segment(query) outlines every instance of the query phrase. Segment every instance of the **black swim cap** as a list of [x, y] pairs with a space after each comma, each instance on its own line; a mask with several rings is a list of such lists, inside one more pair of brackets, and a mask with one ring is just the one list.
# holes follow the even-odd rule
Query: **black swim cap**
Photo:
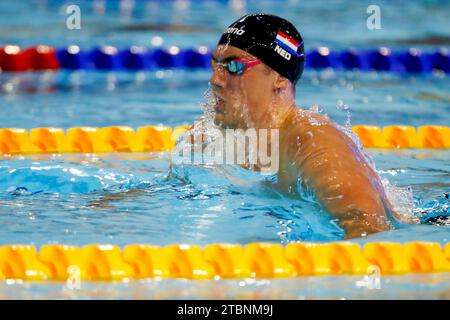
[[218, 45], [224, 44], [228, 44], [243, 50], [253, 55], [258, 58], [282, 76], [288, 78], [295, 85], [303, 73], [305, 61], [305, 56], [303, 40], [299, 32], [291, 23], [284, 19], [274, 15], [266, 14], [249, 14], [239, 19], [230, 25], [221, 36]]

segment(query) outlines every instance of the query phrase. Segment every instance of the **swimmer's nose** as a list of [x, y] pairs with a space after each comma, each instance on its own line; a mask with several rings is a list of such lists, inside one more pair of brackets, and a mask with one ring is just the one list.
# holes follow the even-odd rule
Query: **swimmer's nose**
[[210, 79], [210, 84], [212, 85], [213, 89], [216, 88], [224, 88], [226, 83], [226, 81], [225, 77], [226, 77], [224, 68], [220, 66], [219, 66], [213, 70], [213, 73]]

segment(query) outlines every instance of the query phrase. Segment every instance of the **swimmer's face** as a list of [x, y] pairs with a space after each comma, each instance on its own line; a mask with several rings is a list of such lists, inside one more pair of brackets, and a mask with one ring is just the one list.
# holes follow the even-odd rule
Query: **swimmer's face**
[[[227, 128], [240, 128], [244, 129], [249, 127], [249, 120], [253, 123], [260, 123], [261, 118], [267, 116], [273, 96], [275, 79], [277, 73], [262, 63], [253, 66], [244, 71], [242, 75], [232, 74], [224, 67], [219, 65], [213, 70], [213, 74], [210, 80], [211, 87], [216, 98], [216, 102], [214, 106], [215, 112], [215, 116], [214, 120], [215, 124]], [[238, 48], [227, 45], [218, 45], [213, 54], [213, 59], [217, 62], [225, 62], [237, 59], [252, 60], [256, 60], [257, 58], [246, 52]]]

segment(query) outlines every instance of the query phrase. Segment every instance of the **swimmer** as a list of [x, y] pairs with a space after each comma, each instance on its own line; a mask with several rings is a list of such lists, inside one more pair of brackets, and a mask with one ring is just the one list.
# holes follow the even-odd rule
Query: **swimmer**
[[[346, 233], [346, 238], [360, 237], [392, 228], [390, 217], [393, 212], [378, 174], [355, 142], [327, 117], [317, 112], [300, 108], [296, 104], [296, 84], [303, 72], [305, 61], [304, 43], [301, 35], [291, 23], [277, 16], [266, 14], [250, 14], [239, 19], [228, 27], [222, 35], [212, 55], [212, 64], [213, 72], [210, 82], [214, 102], [213, 123], [221, 129], [279, 129], [279, 156], [278, 187], [288, 193], [297, 192], [299, 180], [301, 187], [312, 191], [317, 201], [335, 218]], [[193, 127], [202, 127], [205, 122], [200, 122]]]

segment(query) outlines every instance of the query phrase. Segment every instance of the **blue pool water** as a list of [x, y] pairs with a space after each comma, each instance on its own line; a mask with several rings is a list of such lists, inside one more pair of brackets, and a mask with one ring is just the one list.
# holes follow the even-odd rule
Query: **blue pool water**
[[[329, 241], [342, 239], [344, 234], [329, 215], [313, 203], [297, 199], [291, 199], [277, 193], [263, 183], [264, 177], [237, 167], [223, 167], [207, 168], [199, 166], [176, 166], [171, 169], [166, 155], [133, 154], [114, 154], [101, 156], [83, 155], [69, 155], [14, 157], [0, 161], [0, 208], [2, 224], [9, 226], [0, 233], [0, 243], [5, 244], [13, 242], [34, 244], [38, 246], [48, 243], [66, 243], [80, 245], [95, 243], [113, 243], [123, 246], [130, 243], [151, 243], [159, 245], [178, 243], [206, 244], [217, 242], [229, 242], [243, 244], [255, 241], [266, 241], [282, 243], [299, 240], [312, 241]], [[415, 199], [415, 205], [411, 213], [421, 216], [426, 213], [449, 212], [449, 200], [441, 195], [448, 191], [449, 151], [372, 151], [380, 174], [402, 189], [390, 192], [409, 209], [409, 194], [405, 187], [411, 187]], [[404, 241], [421, 240], [445, 243], [450, 240], [450, 226], [412, 225], [403, 228], [374, 235], [357, 241], [381, 240]]]
[[[75, 244], [110, 243], [122, 246], [132, 243], [148, 243], [160, 245], [179, 243], [202, 244], [228, 242], [244, 244], [257, 241], [267, 241], [286, 244], [291, 241], [332, 241], [342, 239], [344, 233], [330, 216], [313, 203], [285, 197], [267, 186], [259, 174], [234, 167], [171, 166], [167, 154], [140, 154], [2, 156], [0, 164], [0, 244], [25, 243], [38, 246], [49, 243]], [[245, 11], [264, 11], [278, 14], [294, 21], [303, 33], [307, 49], [322, 45], [337, 49], [352, 47], [371, 48], [382, 45], [403, 49], [415, 46], [429, 51], [450, 44], [449, 3], [444, 1], [420, 2], [380, 1], [383, 29], [371, 31], [365, 28], [367, 1], [331, 1], [327, 6], [315, 2], [297, 1], [270, 2], [249, 0], [245, 9], [230, 8], [226, 1], [202, 1], [193, 3], [187, 8], [175, 8], [171, 2], [161, 5], [156, 1], [139, 1], [131, 14], [121, 11], [119, 2], [106, 5], [104, 14], [89, 1], [78, 2], [82, 9], [82, 30], [66, 30], [64, 9], [58, 1], [0, 2], [0, 44], [12, 43], [27, 46], [42, 43], [60, 47], [74, 43], [86, 48], [107, 44], [123, 47], [134, 45], [151, 46], [155, 36], [163, 38], [163, 46], [176, 45], [183, 47], [202, 45], [213, 47], [221, 30]], [[192, 123], [200, 117], [204, 91], [208, 89], [209, 71], [153, 70], [139, 73], [115, 72], [0, 73], [0, 127], [57, 127], [126, 125], [134, 127], [157, 124], [172, 126]], [[297, 102], [302, 108], [316, 105], [339, 124], [406, 125], [450, 125], [450, 82], [447, 75], [435, 74], [410, 76], [381, 73], [336, 72], [307, 70], [297, 86]], [[420, 217], [437, 212], [449, 213], [449, 200], [443, 195], [450, 192], [450, 150], [370, 150], [380, 175], [390, 180], [390, 194], [404, 211]], [[222, 282], [219, 286], [232, 297], [244, 297], [259, 289], [261, 298], [368, 297], [403, 298], [448, 296], [448, 276], [424, 275], [386, 278], [381, 292], [369, 292], [355, 288], [355, 278], [300, 279], [289, 285], [277, 280], [240, 286], [238, 282]], [[60, 287], [31, 284], [12, 286], [0, 285], [0, 298], [23, 297], [138, 297], [200, 297], [211, 291], [208, 282], [190, 289], [192, 283], [172, 281], [169, 285], [153, 282], [129, 285], [93, 284], [81, 293], [64, 293]], [[360, 243], [377, 240], [402, 241], [422, 240], [446, 243], [450, 237], [450, 226], [412, 225], [355, 240]], [[22, 19], [13, 18], [19, 11]]]

